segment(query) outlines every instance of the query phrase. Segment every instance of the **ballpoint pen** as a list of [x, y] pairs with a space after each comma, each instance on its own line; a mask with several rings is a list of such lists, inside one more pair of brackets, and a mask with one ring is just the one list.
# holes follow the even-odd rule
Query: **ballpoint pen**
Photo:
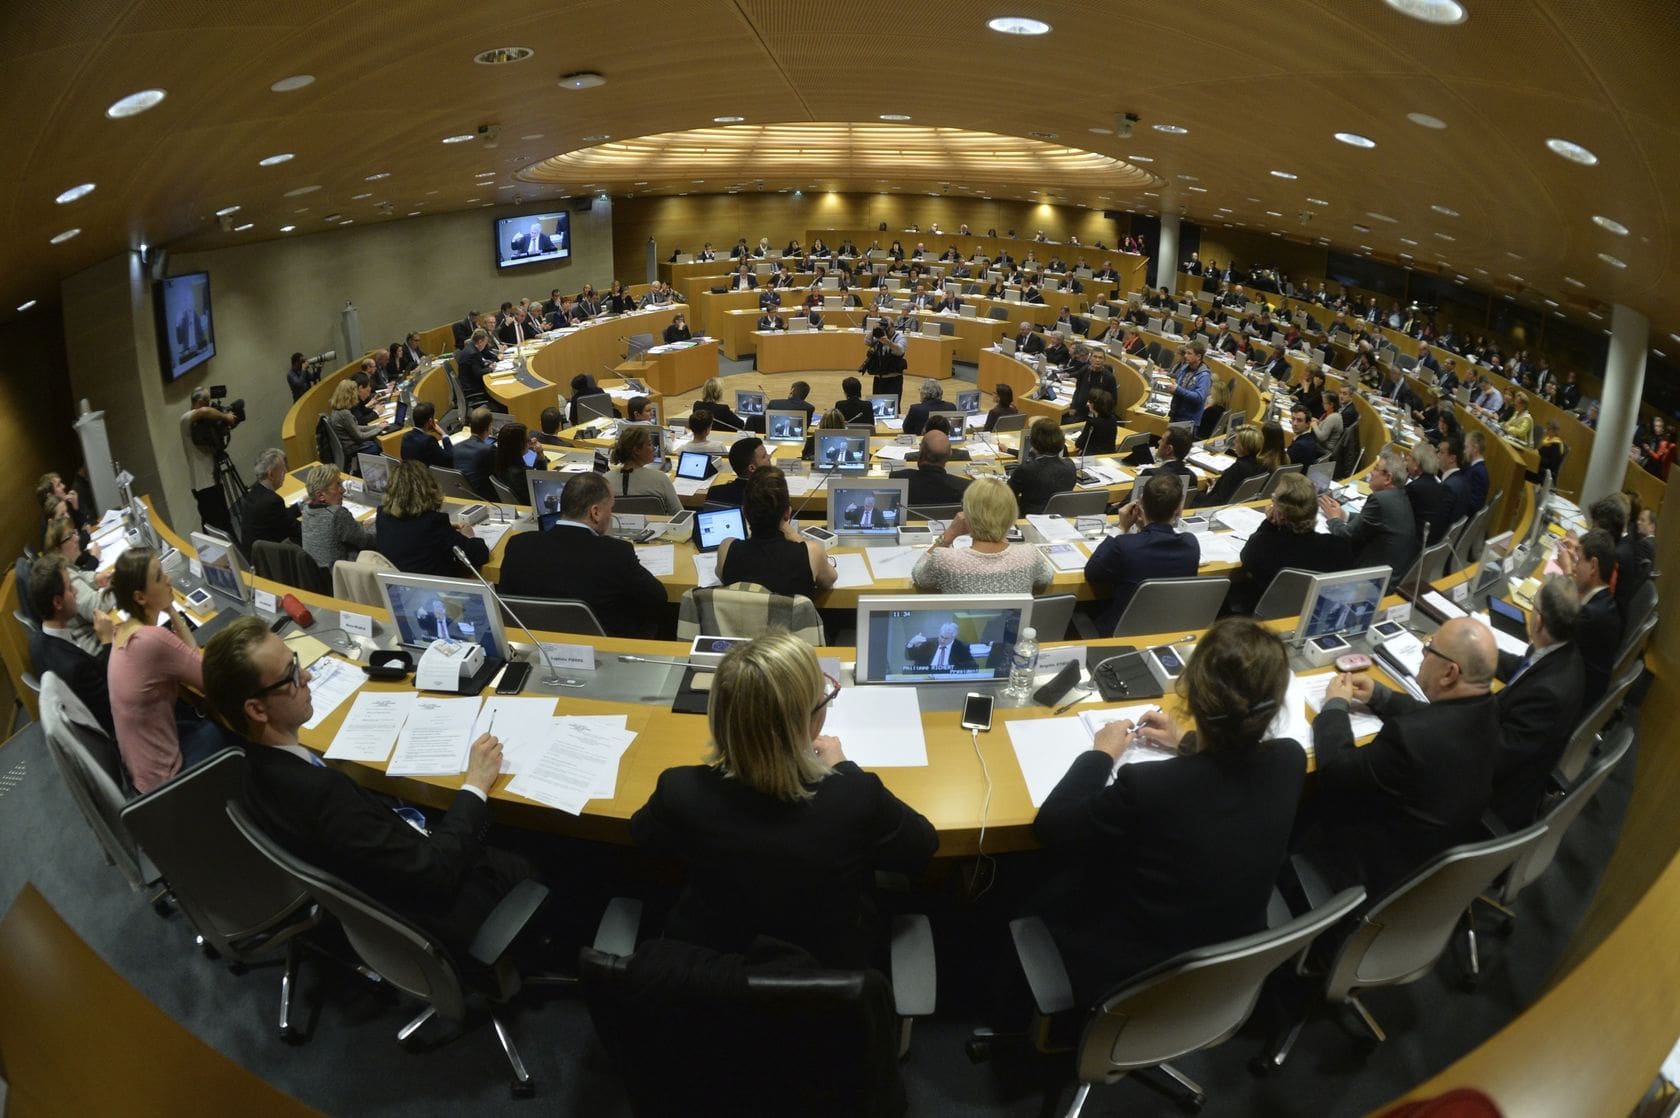
[[1064, 704], [1053, 711], [1053, 716], [1058, 716], [1063, 714], [1079, 702], [1090, 695], [1093, 690], [1088, 687], [1080, 689], [1077, 695]]

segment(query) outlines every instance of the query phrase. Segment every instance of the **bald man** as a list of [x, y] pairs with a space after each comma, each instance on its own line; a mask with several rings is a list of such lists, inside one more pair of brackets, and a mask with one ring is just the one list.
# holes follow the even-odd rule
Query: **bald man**
[[[1492, 777], [1503, 738], [1498, 704], [1490, 689], [1499, 659], [1491, 630], [1473, 618], [1448, 620], [1427, 643], [1416, 680], [1429, 701], [1425, 703], [1376, 683], [1368, 673], [1339, 674], [1328, 687], [1325, 704], [1312, 726], [1317, 770], [1317, 827], [1301, 846], [1336, 888], [1362, 883], [1374, 898], [1449, 847], [1479, 837], [1479, 822], [1492, 797]], [[1349, 703], [1362, 701], [1384, 720], [1374, 741], [1356, 750], [1349, 717]]]
[[970, 483], [969, 479], [947, 473], [946, 465], [953, 455], [948, 434], [939, 430], [929, 430], [923, 435], [915, 467], [893, 471], [890, 476], [896, 479], [909, 479], [908, 498], [910, 506], [960, 504], [965, 490]]

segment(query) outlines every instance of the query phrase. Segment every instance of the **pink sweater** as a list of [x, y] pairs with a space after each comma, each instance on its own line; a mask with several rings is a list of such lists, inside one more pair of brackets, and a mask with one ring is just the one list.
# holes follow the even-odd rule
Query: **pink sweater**
[[202, 690], [201, 651], [187, 646], [171, 630], [148, 625], [139, 630], [120, 648], [113, 648], [109, 658], [108, 687], [119, 750], [137, 791], [144, 794], [180, 772], [182, 761], [175, 717], [175, 705], [180, 684]]

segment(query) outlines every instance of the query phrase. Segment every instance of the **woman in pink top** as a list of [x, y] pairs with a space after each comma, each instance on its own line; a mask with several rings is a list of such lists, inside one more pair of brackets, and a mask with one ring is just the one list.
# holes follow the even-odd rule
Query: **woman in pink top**
[[[190, 716], [177, 720], [177, 699], [180, 685], [202, 690], [201, 655], [191, 632], [173, 604], [173, 588], [153, 550], [134, 547], [117, 559], [111, 583], [113, 601], [132, 615], [116, 630], [109, 659], [108, 684], [119, 750], [135, 788], [144, 794], [177, 774], [181, 769], [210, 755], [223, 744], [214, 722]], [[168, 628], [152, 623], [162, 614], [168, 614]]]

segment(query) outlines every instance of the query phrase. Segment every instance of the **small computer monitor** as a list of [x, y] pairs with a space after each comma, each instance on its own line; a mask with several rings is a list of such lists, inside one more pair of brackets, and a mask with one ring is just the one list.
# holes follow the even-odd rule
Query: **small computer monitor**
[[1305, 472], [1306, 476], [1313, 484], [1317, 493], [1322, 495], [1333, 485], [1333, 477], [1334, 463], [1329, 461], [1321, 461], [1308, 466]]
[[766, 413], [766, 440], [773, 442], [804, 442], [808, 415], [802, 410], [772, 410]]
[[813, 463], [818, 469], [838, 468], [844, 470], [862, 470], [867, 468], [869, 457], [869, 438], [868, 434], [818, 430], [814, 436], [814, 452]]
[[197, 554], [203, 570], [203, 578], [211, 590], [238, 603], [249, 601], [249, 588], [243, 576], [245, 568], [237, 550], [230, 542], [201, 532], [191, 532], [188, 539]]
[[737, 506], [718, 509], [702, 510], [695, 515], [695, 546], [697, 551], [704, 553], [714, 552], [725, 539], [746, 539], [746, 533], [742, 509]]
[[736, 390], [736, 398], [735, 411], [739, 416], [762, 415], [765, 407], [766, 394], [760, 391]]
[[506, 659], [507, 643], [499, 611], [488, 588], [474, 581], [380, 571], [377, 576], [385, 606], [397, 625], [399, 645], [423, 650], [436, 640], [469, 641], [480, 645], [488, 657]]
[[898, 418], [899, 395], [872, 395], [870, 399], [873, 415], [876, 420]]
[[949, 426], [948, 437], [950, 444], [955, 445], [965, 442], [967, 413], [959, 411], [944, 410], [930, 412], [928, 418], [931, 419], [937, 416], [943, 417]]
[[1032, 598], [1028, 595], [863, 596], [858, 599], [856, 681], [860, 684], [911, 684], [935, 682], [976, 683], [1007, 678], [1015, 644], [1021, 630], [1031, 625]]
[[1381, 566], [1311, 576], [1296, 633], [1297, 644], [1313, 638], [1364, 630], [1379, 619], [1380, 608], [1393, 568]]
[[389, 482], [389, 468], [387, 459], [383, 454], [359, 453], [358, 458], [364, 493], [383, 495]]
[[706, 452], [684, 450], [679, 453], [676, 473], [677, 477], [692, 480], [704, 480], [714, 474], [712, 456]]
[[831, 531], [850, 534], [893, 534], [904, 523], [908, 500], [908, 479], [872, 479], [867, 482], [830, 482], [828, 493], [828, 526]]
[[556, 471], [527, 471], [526, 478], [539, 530], [546, 530], [554, 526], [561, 518], [561, 500], [565, 483], [576, 474]]
[[973, 414], [980, 412], [981, 391], [976, 389], [956, 392], [955, 402], [956, 408], [964, 413]]
[[151, 520], [147, 507], [141, 497], [135, 495], [131, 499], [128, 514], [127, 532], [133, 546], [146, 547], [150, 548], [162, 556], [169, 550]]

